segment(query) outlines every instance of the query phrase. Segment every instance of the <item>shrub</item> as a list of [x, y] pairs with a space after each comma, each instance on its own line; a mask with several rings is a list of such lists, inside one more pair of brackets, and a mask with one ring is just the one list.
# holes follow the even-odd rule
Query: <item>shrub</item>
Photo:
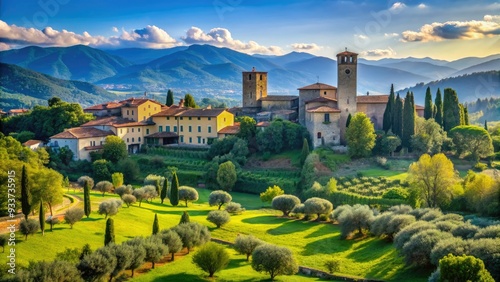
[[198, 200], [199, 196], [197, 190], [191, 187], [186, 186], [183, 186], [179, 187], [179, 200], [184, 201], [187, 208], [188, 205], [188, 202], [193, 202]]
[[103, 278], [108, 275], [113, 271], [116, 266], [117, 262], [116, 256], [112, 253], [110, 247], [103, 247], [90, 254], [84, 256], [77, 265], [77, 267], [81, 274], [81, 277], [86, 281], [99, 281]]
[[461, 238], [451, 238], [447, 240], [440, 241], [435, 245], [431, 251], [430, 256], [430, 260], [432, 264], [438, 266], [440, 260], [444, 257], [449, 254], [458, 255], [463, 255], [468, 253], [469, 249], [469, 243]]
[[442, 216], [443, 215], [442, 212], [436, 209], [431, 209], [433, 210], [430, 210], [423, 215], [422, 216], [420, 219], [421, 220], [428, 221], [432, 221]]
[[252, 254], [252, 268], [259, 272], [265, 272], [269, 274], [272, 281], [278, 275], [292, 275], [298, 272], [298, 265], [290, 249], [269, 244], [264, 244], [255, 248]]
[[188, 223], [190, 222], [190, 218], [188, 212], [186, 211], [184, 211], [181, 217], [179, 224]]
[[114, 269], [111, 271], [109, 280], [111, 280], [124, 270], [129, 267], [133, 260], [135, 251], [133, 247], [128, 245], [123, 244], [121, 245], [111, 245], [110, 247], [111, 251], [116, 258], [117, 262]]
[[389, 240], [393, 240], [395, 234], [396, 234], [404, 228], [414, 223], [415, 221], [415, 217], [411, 215], [405, 214], [398, 214], [391, 212], [387, 212], [376, 217], [372, 224], [372, 233], [378, 236], [385, 235]]
[[132, 259], [128, 267], [126, 267], [127, 270], [131, 270], [131, 277], [134, 277], [135, 268], [136, 269], [143, 265], [146, 255], [146, 251], [144, 247], [144, 242], [145, 242], [143, 237], [136, 237], [125, 242], [122, 244], [133, 247], [134, 250]]
[[64, 216], [65, 222], [69, 224], [71, 229], [76, 222], [80, 221], [83, 217], [84, 213], [83, 209], [75, 208], [71, 208], [66, 211]]
[[229, 213], [225, 211], [216, 210], [214, 211], [210, 211], [207, 216], [207, 220], [213, 223], [219, 228], [223, 225], [224, 225], [230, 221], [230, 217]]
[[193, 247], [202, 245], [209, 241], [211, 237], [207, 227], [198, 223], [192, 222], [180, 224], [171, 229], [176, 232], [181, 238], [184, 247], [188, 249], [188, 254]]
[[213, 277], [214, 273], [221, 270], [227, 266], [229, 262], [229, 254], [226, 249], [222, 246], [212, 242], [206, 244], [195, 253], [192, 260], [194, 264], [195, 264], [204, 271], [208, 273], [209, 277]]
[[126, 194], [122, 196], [122, 200], [127, 206], [128, 207], [136, 202], [136, 197], [130, 194]]
[[91, 177], [87, 176], [82, 176], [80, 177], [79, 177], [77, 181], [80, 186], [83, 187], [84, 187], [85, 182], [88, 182], [91, 189], [94, 187], [94, 181]]
[[225, 191], [221, 190], [217, 190], [210, 193], [208, 201], [210, 206], [218, 206], [219, 211], [222, 206], [223, 205], [228, 203], [231, 202], [232, 198], [230, 194]]
[[245, 211], [245, 208], [242, 207], [241, 204], [235, 202], [231, 202], [229, 203], [228, 203], [225, 209], [225, 211], [231, 214], [239, 214]]
[[26, 269], [22, 269], [17, 273], [17, 277], [12, 280], [7, 279], [3, 281], [19, 281], [16, 278], [20, 281], [67, 281], [78, 282], [83, 281], [81, 277], [79, 272], [73, 263], [59, 260], [56, 260], [51, 262], [41, 261], [30, 261], [29, 265]]
[[102, 215], [103, 213], [105, 216], [106, 219], [108, 216], [112, 216], [117, 214], [118, 212], [118, 210], [121, 206], [123, 201], [115, 199], [111, 199], [111, 200], [104, 201], [99, 204], [99, 208], [98, 213]]
[[418, 221], [404, 228], [394, 236], [394, 244], [396, 248], [397, 249], [401, 250], [406, 242], [408, 242], [411, 237], [415, 234], [422, 231], [426, 230], [433, 229], [435, 230], [436, 228], [435, 224], [423, 221]]
[[365, 205], [360, 205], [358, 204], [353, 206], [349, 209], [345, 209], [339, 216], [337, 220], [339, 223], [341, 231], [341, 237], [345, 239], [354, 232], [357, 231], [358, 235], [363, 235], [364, 231], [369, 229], [374, 217], [373, 212], [369, 207]]
[[439, 281], [470, 281], [493, 282], [495, 281], [489, 272], [485, 268], [485, 266], [482, 260], [471, 256], [461, 255], [463, 256], [455, 256], [450, 254], [445, 257], [439, 261]]
[[460, 237], [464, 239], [468, 239], [473, 238], [476, 233], [477, 233], [479, 229], [480, 228], [476, 226], [471, 224], [470, 222], [466, 222], [466, 223], [456, 226], [453, 230], [452, 228], [451, 233], [456, 237]]
[[410, 193], [407, 191], [409, 190], [399, 187], [395, 188], [391, 188], [387, 190], [382, 194], [382, 198], [387, 199], [399, 199], [404, 200], [408, 199]]
[[332, 274], [335, 272], [338, 272], [340, 269], [340, 263], [341, 263], [340, 259], [332, 258], [327, 260], [326, 260], [324, 264], [325, 267], [331, 275]]
[[19, 229], [21, 233], [21, 234], [25, 235], [25, 240], [27, 240], [28, 236], [28, 235], [32, 235], [36, 233], [40, 228], [39, 222], [37, 220], [31, 219], [26, 219], [28, 220], [23, 220], [20, 222], [20, 226]]
[[262, 202], [272, 202], [272, 201], [276, 196], [283, 195], [284, 193], [284, 192], [279, 186], [275, 185], [272, 187], [268, 187], [266, 191], [262, 193], [260, 193], [260, 198]]
[[476, 172], [480, 172], [485, 170], [489, 167], [488, 166], [487, 164], [478, 162], [474, 165], [473, 170], [478, 171]]
[[415, 234], [405, 243], [401, 251], [401, 253], [405, 258], [406, 263], [409, 265], [413, 264], [417, 265], [426, 266], [430, 263], [430, 254], [433, 247], [439, 242], [443, 240], [448, 240], [454, 237], [449, 233], [431, 229], [422, 231]]
[[486, 268], [491, 274], [496, 281], [500, 281], [500, 238], [493, 239], [489, 238], [483, 238], [479, 239], [470, 241], [470, 250], [469, 255], [471, 255], [482, 260], [484, 263]]
[[496, 238], [500, 238], [500, 225], [493, 225], [483, 228], [479, 229], [475, 235], [474, 234], [474, 239], [486, 238], [490, 238], [494, 239]]
[[242, 254], [246, 255], [246, 260], [249, 261], [249, 258], [255, 249], [257, 247], [265, 243], [252, 235], [240, 235], [239, 233], [235, 240], [234, 247], [236, 251], [240, 254]]
[[279, 195], [281, 196], [276, 196], [272, 201], [272, 205], [273, 209], [279, 210], [283, 212], [283, 216], [288, 216], [296, 206], [300, 205], [300, 199], [297, 197], [293, 195]]
[[321, 214], [328, 214], [333, 210], [333, 206], [332, 203], [327, 200], [320, 198], [319, 198], [314, 197], [309, 199], [304, 202], [304, 212], [307, 214], [316, 214], [318, 221]]
[[53, 226], [60, 223], [60, 221], [58, 217], [49, 216], [46, 220], [45, 222], [50, 225], [50, 231], [53, 231]]

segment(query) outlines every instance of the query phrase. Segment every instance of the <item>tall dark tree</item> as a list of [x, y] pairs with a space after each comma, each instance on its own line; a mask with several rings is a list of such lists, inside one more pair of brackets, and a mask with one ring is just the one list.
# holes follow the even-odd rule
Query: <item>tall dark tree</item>
[[403, 112], [403, 135], [401, 139], [402, 143], [402, 146], [411, 150], [410, 145], [411, 147], [411, 138], [415, 133], [415, 110], [414, 105], [412, 101], [413, 100], [413, 96], [411, 92], [408, 92], [405, 98]]
[[426, 119], [434, 118], [433, 117], [434, 106], [432, 100], [432, 96], [431, 92], [430, 87], [427, 87], [425, 98], [424, 117]]
[[391, 84], [391, 88], [390, 93], [386, 107], [383, 117], [383, 129], [386, 133], [392, 128], [393, 122], [393, 116], [395, 105], [395, 97], [393, 84]]
[[352, 116], [350, 112], [346, 121], [346, 128], [348, 128], [352, 118]]
[[87, 218], [89, 218], [91, 211], [90, 191], [91, 190], [90, 183], [88, 180], [85, 180], [84, 185], [84, 212]]
[[307, 139], [308, 138], [303, 138], [303, 144], [301, 154], [300, 162], [301, 166], [303, 166], [307, 157], [308, 156], [310, 152], [309, 145]]
[[435, 115], [435, 121], [441, 126], [443, 126], [443, 105], [441, 92], [439, 88], [438, 88], [435, 99], [435, 108], [436, 106]]
[[170, 106], [174, 104], [174, 95], [172, 90], [170, 88], [167, 93], [166, 101], [166, 105], [170, 107]]
[[487, 120], [485, 120], [484, 123], [484, 129], [488, 131], [488, 127]]
[[461, 125], [461, 111], [459, 102], [458, 97], [456, 91], [450, 88], [446, 88], [444, 91], [443, 108], [443, 126], [444, 130], [448, 132], [450, 130], [456, 126]]
[[157, 213], [155, 213], [155, 216], [152, 229], [152, 235], [154, 235], [158, 234], [160, 227], [159, 228], [159, 223]]
[[165, 178], [162, 189], [161, 190], [160, 196], [161, 202], [162, 205], [163, 203], [165, 198], [167, 198], [168, 185], [168, 181], [166, 177]]
[[43, 202], [41, 199], [40, 203], [39, 216], [40, 228], [42, 232], [42, 235], [44, 235], [45, 227], [45, 212], [43, 204]]
[[155, 187], [157, 194], [157, 195], [161, 195], [161, 190], [162, 186], [161, 185], [161, 181], [160, 179], [156, 179], [155, 182]]
[[190, 218], [188, 212], [186, 211], [184, 211], [181, 217], [179, 224], [188, 223], [190, 222]]
[[468, 108], [469, 107], [465, 106], [464, 105], [463, 110], [464, 124], [462, 125], [469, 125], [469, 121]]
[[177, 175], [174, 171], [172, 178], [171, 188], [170, 195], [170, 202], [173, 206], [177, 206], [179, 202], [179, 184]]
[[115, 242], [114, 224], [114, 220], [112, 218], [108, 218], [106, 222], [106, 229], [105, 234], [104, 245], [107, 245]]
[[395, 101], [395, 105], [393, 113], [393, 120], [392, 129], [393, 133], [402, 139], [403, 133], [403, 101], [400, 97], [398, 93]]
[[28, 177], [28, 172], [27, 168], [24, 164], [22, 168], [21, 181], [21, 200], [22, 212], [25, 216], [25, 220], [28, 220], [28, 217], [31, 211], [31, 201], [32, 199], [30, 189], [30, 185]]

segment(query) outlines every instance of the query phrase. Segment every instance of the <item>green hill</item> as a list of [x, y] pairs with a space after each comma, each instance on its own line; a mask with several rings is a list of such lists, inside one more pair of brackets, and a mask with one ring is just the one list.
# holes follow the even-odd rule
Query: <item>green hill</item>
[[28, 108], [35, 105], [46, 104], [48, 99], [55, 96], [59, 97], [64, 101], [80, 103], [83, 107], [107, 101], [117, 100], [117, 96], [101, 88], [86, 82], [74, 81], [59, 79], [14, 65], [0, 63], [0, 108], [7, 110], [11, 108]]

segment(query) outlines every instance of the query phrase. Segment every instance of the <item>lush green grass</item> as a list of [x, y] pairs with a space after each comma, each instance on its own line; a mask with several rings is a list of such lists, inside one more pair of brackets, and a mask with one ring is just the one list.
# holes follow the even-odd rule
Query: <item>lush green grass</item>
[[336, 154], [332, 149], [325, 147], [320, 147], [314, 150], [314, 152], [318, 154], [321, 162], [331, 170], [333, 171], [337, 169], [340, 164], [345, 163], [350, 161], [350, 157], [346, 154]]
[[[226, 226], [218, 229], [206, 220], [206, 214], [216, 207], [209, 207], [206, 202], [210, 190], [199, 190], [200, 200], [187, 206], [171, 207], [168, 202], [162, 206], [157, 198], [151, 203], [143, 202], [141, 206], [123, 207], [115, 217], [116, 242], [120, 243], [136, 236], [147, 236], [151, 234], [154, 213], [158, 214], [161, 229], [169, 228], [179, 223], [181, 213], [185, 210], [189, 212], [191, 220], [209, 226], [213, 237], [233, 241], [238, 234], [251, 234], [270, 243], [288, 246], [293, 252], [301, 265], [323, 269], [324, 259], [334, 257], [341, 259], [340, 273], [354, 276], [374, 278], [397, 281], [425, 281], [431, 270], [418, 271], [406, 268], [402, 260], [397, 254], [392, 244], [376, 238], [369, 238], [361, 240], [341, 240], [339, 227], [335, 225], [301, 221], [280, 217], [275, 210], [259, 209], [262, 205], [258, 196], [233, 193], [233, 201], [239, 202], [248, 210], [240, 215], [234, 215]], [[89, 218], [75, 224], [72, 230], [67, 224], [56, 225], [53, 233], [49, 231], [42, 237], [40, 233], [30, 236], [26, 242], [19, 233], [16, 252], [18, 265], [25, 265], [31, 260], [53, 260], [57, 252], [61, 252], [66, 248], [81, 248], [85, 243], [89, 243], [93, 249], [103, 246], [105, 223], [104, 217], [95, 212], [100, 202], [104, 200], [118, 197], [114, 194], [103, 197], [98, 193], [92, 193], [93, 212]], [[159, 281], [167, 276], [174, 281], [200, 281], [204, 276], [190, 264], [191, 257], [187, 257], [179, 260], [179, 266], [173, 267], [169, 264], [150, 272], [138, 281]], [[242, 256], [232, 256], [231, 266], [221, 273], [219, 281], [255, 281], [266, 277], [255, 272], [242, 262]], [[298, 277], [287, 279], [281, 281], [301, 281], [306, 278]], [[82, 197], [82, 192], [75, 192], [75, 196]], [[4, 263], [6, 259], [4, 255], [0, 263]], [[241, 263], [245, 266], [238, 267]]]

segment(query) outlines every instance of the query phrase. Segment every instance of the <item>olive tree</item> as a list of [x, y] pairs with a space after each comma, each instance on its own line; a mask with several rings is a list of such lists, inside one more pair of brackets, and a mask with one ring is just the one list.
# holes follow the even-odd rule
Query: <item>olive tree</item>
[[25, 235], [25, 240], [29, 239], [28, 238], [28, 235], [32, 235], [36, 233], [40, 228], [39, 222], [37, 220], [31, 219], [26, 219], [28, 220], [23, 220], [20, 222], [20, 226], [19, 229], [21, 233], [21, 234]]
[[145, 261], [151, 262], [152, 268], [151, 266], [151, 270], [155, 268], [155, 263], [161, 260], [165, 255], [169, 253], [168, 246], [162, 243], [162, 239], [160, 235], [154, 235], [146, 239], [143, 246], [146, 252]]
[[104, 201], [99, 204], [99, 206], [98, 213], [102, 215], [103, 213], [105, 216], [106, 219], [108, 216], [112, 216], [117, 214], [118, 213], [118, 209], [122, 206], [122, 200], [112, 199], [110, 200]]
[[188, 205], [188, 202], [193, 202], [198, 200], [199, 196], [197, 190], [191, 187], [185, 186], [180, 186], [179, 189], [178, 196], [179, 194], [179, 200], [184, 201], [187, 208]]
[[128, 267], [126, 267], [127, 270], [131, 270], [131, 277], [135, 277], [134, 276], [135, 269], [139, 268], [144, 263], [146, 256], [146, 251], [144, 247], [144, 238], [142, 237], [136, 237], [134, 238], [126, 241], [122, 244], [127, 245], [133, 247], [134, 251], [133, 255], [134, 254]]
[[337, 220], [339, 223], [341, 230], [341, 238], [347, 238], [351, 234], [357, 230], [358, 235], [363, 235], [366, 230], [369, 230], [370, 225], [374, 218], [373, 211], [366, 205], [362, 205], [356, 204], [349, 209], [345, 209], [339, 216]]
[[291, 250], [285, 247], [282, 247], [269, 244], [263, 244], [257, 247], [256, 247], [252, 254], [252, 268], [259, 272], [265, 272], [269, 274], [272, 281], [277, 275], [292, 275], [298, 272], [298, 265], [295, 259]]
[[170, 229], [168, 230], [162, 230], [160, 234], [162, 239], [163, 244], [165, 244], [168, 248], [169, 252], [171, 255], [171, 259], [173, 262], [175, 257], [175, 253], [176, 253], [182, 250], [183, 245], [181, 237], [174, 231]]
[[453, 140], [453, 142], [457, 151], [457, 155], [469, 155], [473, 160], [477, 161], [481, 158], [483, 158], [493, 154], [493, 149], [492, 140], [487, 130], [483, 128], [478, 126], [466, 125], [460, 125], [462, 126], [457, 126], [450, 130], [450, 136]]
[[440, 260], [444, 257], [449, 254], [458, 255], [463, 255], [468, 253], [469, 249], [469, 243], [463, 239], [454, 237], [447, 240], [439, 241], [432, 249], [430, 255], [430, 262], [434, 265], [438, 266]]
[[194, 264], [195, 264], [204, 271], [208, 273], [209, 277], [213, 277], [216, 272], [221, 270], [227, 266], [229, 262], [229, 254], [226, 249], [222, 246], [212, 242], [206, 244], [195, 253], [192, 260]]
[[243, 254], [246, 255], [246, 260], [249, 261], [249, 258], [255, 249], [257, 247], [265, 243], [261, 240], [257, 238], [252, 235], [240, 235], [239, 233], [235, 240], [234, 247], [234, 248], [239, 254]]
[[300, 199], [297, 197], [293, 195], [289, 195], [285, 194], [286, 195], [281, 195], [277, 196], [272, 199], [272, 205], [273, 209], [279, 210], [283, 212], [283, 216], [288, 216], [293, 209], [297, 206], [300, 205]]
[[219, 210], [213, 210], [215, 211], [210, 211], [207, 216], [207, 220], [213, 223], [219, 228], [223, 225], [224, 225], [230, 221], [230, 216], [228, 212]]
[[328, 214], [333, 210], [333, 206], [332, 203], [327, 200], [321, 198], [313, 197], [314, 198], [310, 198], [304, 202], [304, 210], [305, 214], [315, 214], [317, 215], [317, 219], [315, 220], [319, 221], [320, 219], [320, 215], [323, 214]]
[[72, 230], [74, 224], [79, 221], [83, 218], [84, 212], [82, 209], [76, 208], [71, 208], [66, 211], [64, 216], [65, 222], [69, 224]]
[[108, 181], [99, 181], [95, 186], [95, 188], [96, 190], [101, 192], [103, 197], [104, 197], [105, 193], [107, 192], [111, 192], [113, 188], [114, 187], [112, 183]]
[[123, 201], [127, 206], [128, 207], [136, 202], [136, 197], [130, 194], [126, 194], [122, 196], [122, 199]]
[[110, 274], [115, 269], [117, 262], [116, 256], [113, 253], [109, 247], [103, 247], [90, 254], [84, 256], [77, 265], [77, 267], [81, 274], [81, 277], [86, 281], [101, 281], [105, 277]]
[[228, 203], [231, 202], [232, 198], [230, 194], [225, 191], [221, 190], [218, 190], [211, 192], [208, 199], [210, 207], [211, 206], [218, 206], [219, 211], [220, 209], [223, 205]]
[[411, 237], [415, 234], [425, 230], [435, 230], [437, 229], [435, 225], [435, 224], [423, 221], [418, 221], [404, 228], [394, 236], [394, 245], [396, 249], [401, 250], [406, 242], [408, 242]]
[[425, 230], [415, 234], [404, 244], [401, 253], [404, 257], [407, 264], [414, 264], [422, 266], [426, 266], [430, 264], [430, 253], [433, 248], [439, 241], [452, 239], [454, 237], [449, 233], [433, 229], [434, 230]]

